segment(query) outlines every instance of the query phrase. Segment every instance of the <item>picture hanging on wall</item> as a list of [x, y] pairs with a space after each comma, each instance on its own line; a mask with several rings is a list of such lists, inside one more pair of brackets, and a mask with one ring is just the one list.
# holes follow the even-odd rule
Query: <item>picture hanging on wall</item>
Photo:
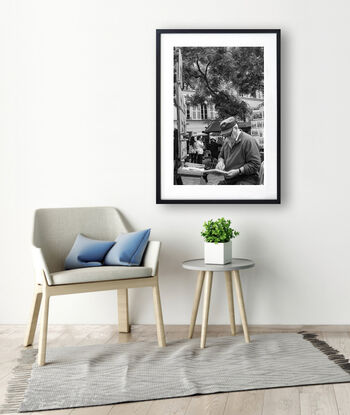
[[280, 29], [254, 30], [186, 30], [167, 29], [156, 32], [157, 79], [157, 173], [156, 196], [158, 204], [191, 203], [280, 203]]

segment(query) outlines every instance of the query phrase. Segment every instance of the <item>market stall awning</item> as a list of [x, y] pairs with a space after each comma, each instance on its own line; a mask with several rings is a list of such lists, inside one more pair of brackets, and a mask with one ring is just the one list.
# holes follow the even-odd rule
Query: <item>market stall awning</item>
[[[211, 122], [203, 132], [207, 134], [212, 133], [220, 133], [220, 123], [222, 122], [221, 118], [220, 120], [215, 120]], [[251, 127], [251, 122], [240, 122], [239, 120], [238, 124], [239, 128], [243, 128], [242, 129]]]
[[200, 133], [193, 133], [193, 137], [207, 136], [209, 134], [207, 133], [204, 132]]

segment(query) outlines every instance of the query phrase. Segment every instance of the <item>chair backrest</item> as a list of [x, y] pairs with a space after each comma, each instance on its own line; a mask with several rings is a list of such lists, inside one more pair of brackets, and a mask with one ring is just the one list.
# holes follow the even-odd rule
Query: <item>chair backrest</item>
[[92, 239], [109, 240], [114, 240], [120, 233], [128, 231], [118, 211], [112, 207], [88, 207], [84, 208], [62, 208], [42, 209], [36, 210], [34, 219], [33, 240], [34, 246], [41, 248], [50, 273], [64, 270], [64, 262], [67, 255], [72, 247], [76, 237], [80, 233]]

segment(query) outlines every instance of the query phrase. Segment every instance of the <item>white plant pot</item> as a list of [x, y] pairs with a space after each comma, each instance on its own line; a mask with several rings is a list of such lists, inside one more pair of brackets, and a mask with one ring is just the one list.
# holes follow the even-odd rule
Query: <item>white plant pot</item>
[[232, 241], [224, 243], [210, 243], [204, 242], [204, 262], [208, 264], [226, 264], [231, 262], [232, 258]]

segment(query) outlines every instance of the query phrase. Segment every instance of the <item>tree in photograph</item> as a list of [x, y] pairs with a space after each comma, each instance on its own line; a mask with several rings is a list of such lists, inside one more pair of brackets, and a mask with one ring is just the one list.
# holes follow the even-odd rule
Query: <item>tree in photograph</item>
[[183, 63], [183, 82], [185, 87], [195, 91], [190, 100], [192, 105], [202, 104], [208, 102], [214, 103], [220, 117], [223, 118], [234, 115], [243, 120], [251, 112], [248, 106], [240, 97], [241, 94], [247, 94], [255, 96], [256, 91], [262, 91], [264, 87], [264, 55], [263, 48], [259, 47], [186, 47], [181, 48]]

